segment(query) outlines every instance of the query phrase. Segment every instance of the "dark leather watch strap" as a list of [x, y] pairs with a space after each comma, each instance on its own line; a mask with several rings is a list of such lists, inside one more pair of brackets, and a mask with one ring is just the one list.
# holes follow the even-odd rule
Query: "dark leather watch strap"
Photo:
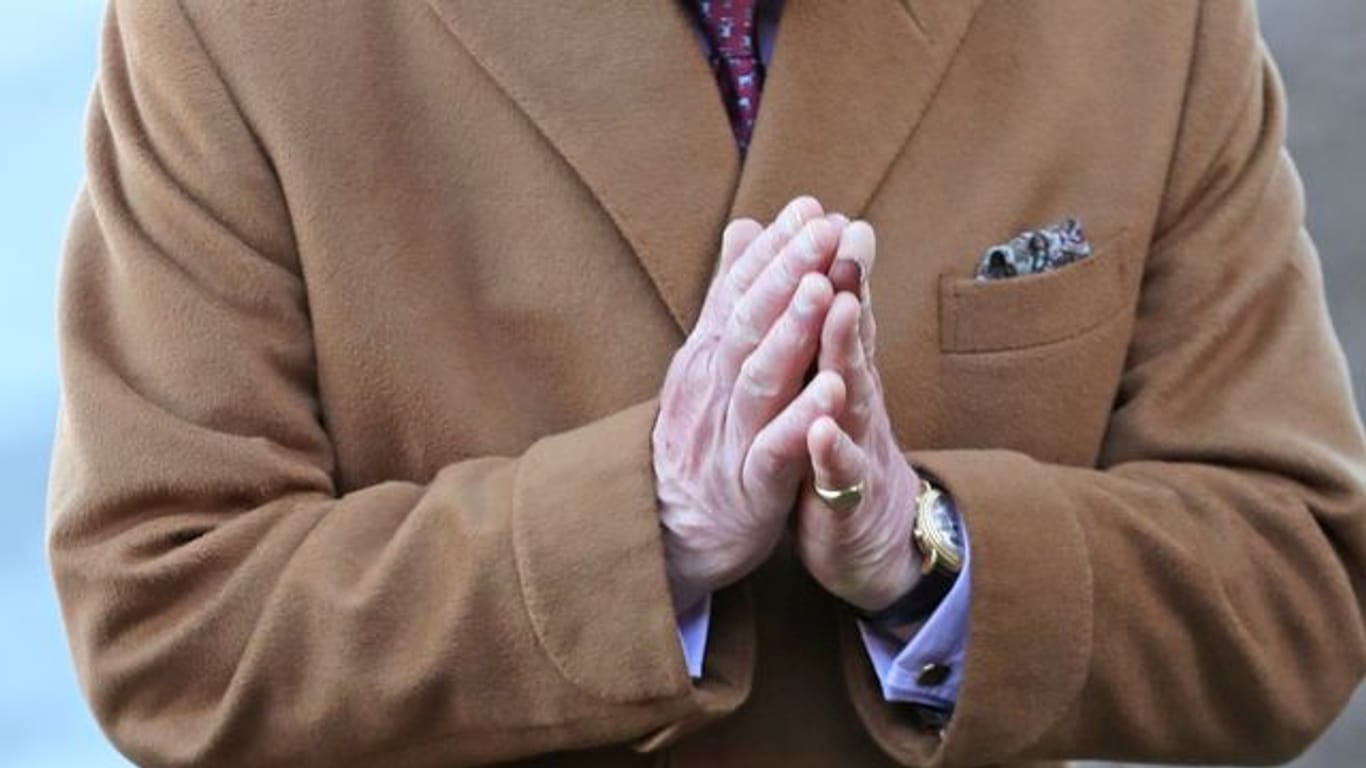
[[930, 615], [949, 592], [958, 576], [937, 568], [923, 575], [912, 588], [890, 605], [877, 611], [868, 611], [854, 607], [855, 614], [869, 623], [899, 625], [921, 621]]

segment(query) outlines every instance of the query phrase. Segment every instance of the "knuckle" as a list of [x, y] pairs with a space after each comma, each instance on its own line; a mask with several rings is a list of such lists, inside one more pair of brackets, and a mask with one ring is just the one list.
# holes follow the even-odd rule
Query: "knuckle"
[[776, 450], [770, 441], [756, 442], [750, 457], [753, 472], [760, 480], [768, 480], [781, 475], [786, 467], [786, 461], [780, 452]]
[[822, 374], [811, 382], [798, 400], [796, 410], [805, 424], [813, 421], [833, 409], [838, 393], [838, 379]]
[[754, 317], [754, 310], [752, 302], [742, 301], [733, 311], [728, 321], [725, 333], [736, 346], [742, 349], [752, 349], [757, 346], [762, 337]]
[[751, 286], [762, 268], [765, 260], [761, 250], [756, 252], [748, 252], [737, 261], [728, 276], [729, 284], [736, 295], [741, 295]]
[[724, 276], [726, 293], [732, 297], [736, 303], [740, 302], [750, 290], [754, 281], [756, 271], [753, 254], [748, 253], [738, 259]]
[[805, 326], [794, 310], [789, 310], [772, 329], [771, 334], [773, 344], [785, 352], [800, 345], [805, 335]]
[[776, 238], [776, 233], [771, 227], [764, 230], [752, 243], [750, 252], [752, 268], [751, 274], [753, 274], [771, 259], [774, 251], [774, 245]]
[[774, 399], [780, 395], [779, 386], [771, 372], [771, 368], [764, 360], [757, 356], [751, 356], [745, 360], [741, 367], [737, 383], [740, 389], [747, 395], [756, 399], [769, 400]]
[[723, 285], [709, 294], [699, 315], [698, 322], [688, 340], [699, 333], [706, 334], [714, 334], [717, 327], [726, 316], [726, 310], [729, 303], [728, 288]]
[[794, 246], [785, 250], [782, 256], [777, 262], [776, 266], [778, 282], [782, 285], [795, 285], [806, 272], [803, 246]]
[[788, 286], [794, 285], [801, 275], [799, 268], [794, 262], [790, 249], [786, 248], [767, 265], [764, 271], [757, 279], [753, 289], [772, 300], [783, 293]]
[[872, 404], [866, 399], [861, 399], [852, 403], [847, 406], [847, 413], [855, 420], [861, 423], [866, 421], [872, 416]]

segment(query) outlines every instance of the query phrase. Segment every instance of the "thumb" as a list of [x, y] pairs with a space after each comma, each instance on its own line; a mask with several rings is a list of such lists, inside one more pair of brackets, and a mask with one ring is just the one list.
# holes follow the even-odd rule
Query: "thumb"
[[[807, 433], [807, 445], [812, 465], [812, 473], [815, 485], [819, 489], [835, 491], [854, 487], [867, 481], [867, 459], [864, 451], [838, 424], [832, 417], [822, 417], [813, 423]], [[831, 510], [837, 513], [846, 513], [850, 510]], [[868, 490], [864, 488], [864, 496]]]

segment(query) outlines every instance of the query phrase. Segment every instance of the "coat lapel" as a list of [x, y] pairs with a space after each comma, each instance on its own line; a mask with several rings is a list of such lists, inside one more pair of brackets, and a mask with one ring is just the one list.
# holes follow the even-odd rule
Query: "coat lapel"
[[812, 193], [828, 209], [859, 216], [924, 114], [982, 0], [786, 0], [754, 135], [730, 214], [767, 221], [793, 196]]
[[680, 2], [640, 1], [588, 4], [537, 0], [428, 0], [446, 26], [538, 127], [599, 200], [640, 259], [681, 330], [691, 329], [715, 264], [719, 238], [739, 175], [739, 158], [716, 84]]
[[516, 0], [427, 0], [448, 29], [537, 126], [596, 196], [637, 255], [679, 327], [685, 332], [694, 324], [715, 264], [721, 231], [728, 219], [743, 215], [768, 222], [788, 199], [802, 193], [815, 194], [827, 208], [858, 216], [922, 116], [982, 0], [786, 0], [753, 139], [743, 170], [717, 88], [681, 1], [602, 3], [585, 12], [585, 4]]

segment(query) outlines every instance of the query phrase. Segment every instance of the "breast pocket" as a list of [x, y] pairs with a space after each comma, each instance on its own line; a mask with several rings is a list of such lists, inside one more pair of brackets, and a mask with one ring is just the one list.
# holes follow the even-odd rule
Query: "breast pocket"
[[1092, 331], [1132, 305], [1133, 279], [1137, 270], [1128, 230], [1123, 230], [1100, 241], [1088, 258], [1042, 274], [992, 280], [979, 280], [970, 277], [942, 276], [939, 287], [940, 347], [944, 353], [982, 353], [1018, 350], [1065, 341]]
[[1043, 274], [989, 281], [953, 276], [941, 279], [940, 287], [939, 438], [944, 447], [1009, 449], [1024, 452], [1042, 461], [1080, 466], [1092, 466], [1102, 446], [1131, 338], [1142, 260], [1127, 230], [1098, 240], [1091, 257]]

